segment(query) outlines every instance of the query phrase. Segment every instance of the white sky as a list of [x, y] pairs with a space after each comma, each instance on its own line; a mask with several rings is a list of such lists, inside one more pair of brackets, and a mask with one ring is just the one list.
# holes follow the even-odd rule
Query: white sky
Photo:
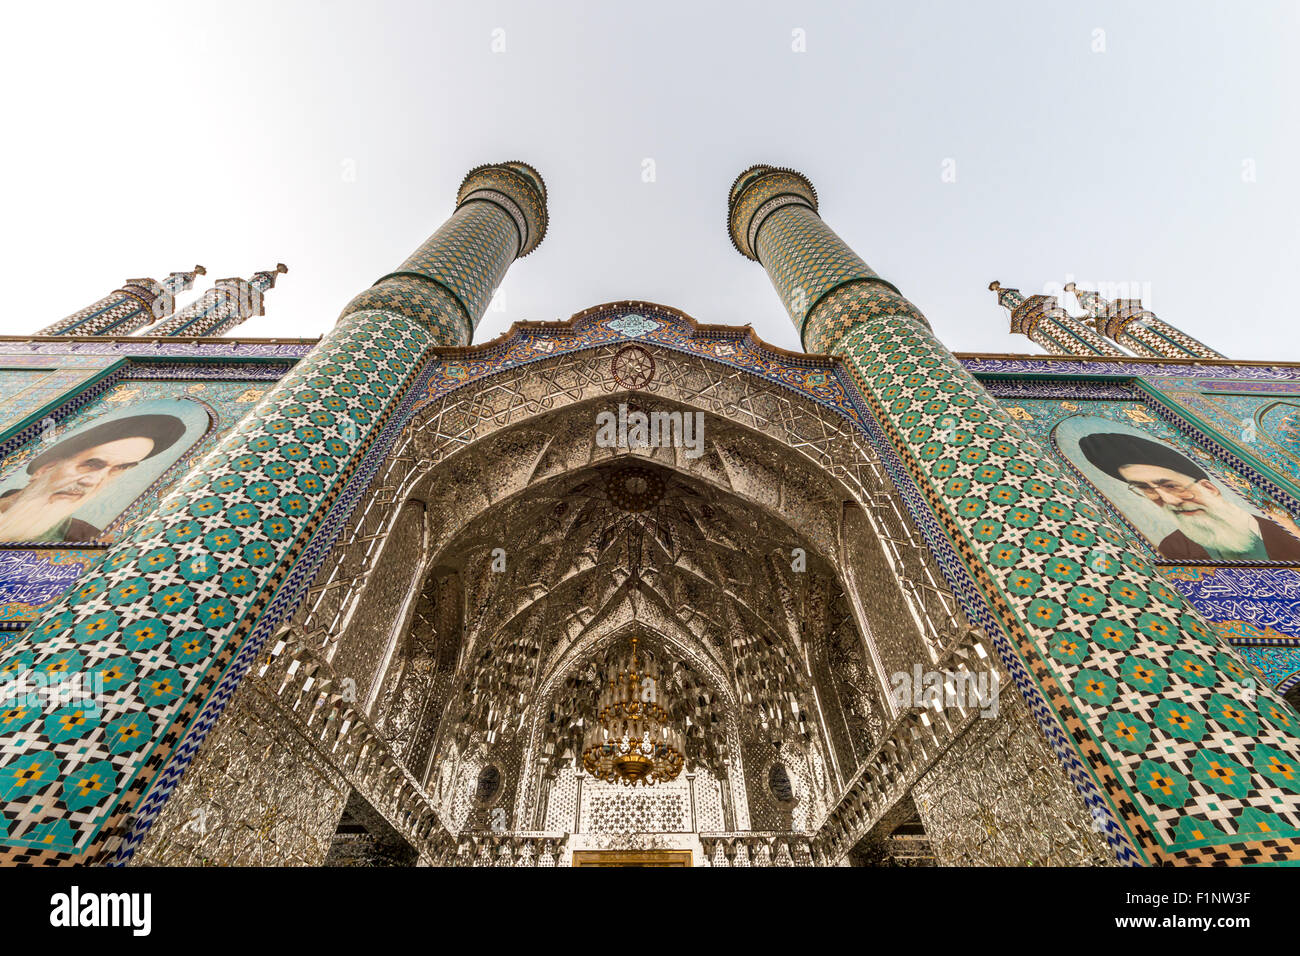
[[[1290, 286], [1300, 260], [1300, 5], [1295, 2], [989, 3], [596, 3], [224, 2], [211, 4], [79, 3], [7, 5], [0, 48], [6, 147], [0, 151], [3, 280], [7, 292], [0, 333], [26, 334], [96, 299], [129, 278], [206, 264], [210, 280], [287, 263], [291, 271], [267, 297], [267, 314], [236, 329], [243, 336], [316, 336], [329, 329], [346, 301], [401, 262], [449, 213], [461, 176], [477, 163], [525, 159], [547, 178], [553, 222], [544, 244], [506, 276], [503, 310], [485, 315], [476, 340], [491, 338], [517, 319], [554, 320], [610, 299], [646, 299], [679, 307], [703, 322], [752, 324], [768, 342], [798, 349], [797, 338], [762, 270], [733, 251], [724, 230], [726, 190], [740, 169], [756, 161], [798, 167], [817, 185], [825, 218], [880, 274], [898, 284], [953, 350], [1039, 352], [1027, 339], [1010, 336], [988, 281], [1037, 292], [1068, 280], [1132, 283], [1161, 317], [1235, 358], [1300, 360], [1300, 339]], [[793, 30], [806, 31], [806, 53], [792, 51]], [[956, 182], [942, 182], [943, 160], [955, 160]], [[642, 182], [644, 159], [654, 160], [656, 182]], [[491, 51], [495, 29], [504, 30], [505, 53]], [[1106, 52], [1092, 52], [1100, 28]]]

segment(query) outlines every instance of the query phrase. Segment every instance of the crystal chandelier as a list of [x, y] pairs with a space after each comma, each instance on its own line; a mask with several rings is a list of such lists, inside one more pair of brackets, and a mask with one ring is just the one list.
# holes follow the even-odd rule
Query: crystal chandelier
[[657, 662], [637, 654], [637, 639], [632, 638], [630, 650], [610, 660], [610, 677], [597, 698], [597, 714], [584, 735], [583, 765], [586, 771], [597, 779], [629, 785], [650, 785], [675, 779], [682, 770], [684, 746], [680, 733], [670, 725]]

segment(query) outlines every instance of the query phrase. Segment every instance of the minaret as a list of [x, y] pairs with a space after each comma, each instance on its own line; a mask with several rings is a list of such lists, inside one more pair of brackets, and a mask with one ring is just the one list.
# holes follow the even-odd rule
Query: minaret
[[264, 314], [263, 299], [264, 293], [274, 287], [278, 275], [288, 272], [287, 266], [280, 262], [273, 270], [257, 272], [249, 279], [231, 278], [219, 280], [196, 301], [166, 321], [142, 333], [147, 336], [198, 337], [214, 337], [222, 335], [251, 316]]
[[528, 255], [542, 241], [547, 227], [546, 190], [540, 175], [527, 164], [515, 162], [476, 168], [467, 175], [458, 192], [456, 212], [397, 269], [380, 278], [373, 286], [353, 299], [344, 310], [344, 315], [367, 310], [394, 310], [423, 322], [433, 321], [439, 345], [466, 346], [512, 260]]
[[465, 179], [452, 218], [406, 263], [348, 306], [332, 330], [134, 527], [128, 538], [108, 549], [101, 563], [0, 654], [0, 670], [13, 663], [16, 674], [91, 673], [103, 676], [102, 706], [92, 719], [70, 723], [39, 714], [5, 714], [0, 729], [0, 862], [123, 862], [133, 852], [274, 627], [291, 612], [328, 546], [324, 530], [341, 523], [364, 488], [355, 487], [385, 455], [411, 412], [407, 398], [434, 346], [466, 343], [509, 263], [541, 242], [547, 219], [542, 178], [523, 163], [479, 167]]
[[1143, 308], [1140, 299], [1124, 299], [1108, 301], [1095, 292], [1078, 289], [1072, 281], [1063, 288], [1075, 294], [1081, 306], [1089, 313], [1098, 331], [1135, 354], [1146, 357], [1223, 359], [1225, 356], [1159, 319], [1151, 312]]
[[1021, 333], [1053, 355], [1123, 357], [1124, 353], [1108, 342], [1079, 320], [1069, 315], [1060, 305], [1056, 297], [1044, 295], [1034, 295], [1026, 298], [1017, 290], [1002, 287], [998, 281], [989, 284], [989, 289], [997, 293], [999, 303], [1011, 313], [1011, 333]]
[[150, 278], [130, 279], [121, 287], [95, 303], [44, 328], [36, 334], [43, 336], [64, 335], [126, 335], [153, 322], [171, 315], [175, 306], [175, 296], [193, 286], [196, 276], [207, 274], [204, 266], [196, 265], [192, 270], [185, 272], [174, 272], [161, 282]]
[[1127, 533], [1095, 506], [931, 332], [913, 304], [868, 268], [822, 220], [810, 181], [795, 171], [757, 165], [740, 174], [729, 195], [729, 225], [736, 247], [765, 267], [808, 346], [838, 356], [856, 384], [905, 497], [916, 495], [919, 520], [974, 619], [986, 628], [1101, 832], [1121, 863], [1255, 862], [1300, 859], [1300, 719], [1263, 682], [1242, 684], [1250, 670], [1126, 539]]

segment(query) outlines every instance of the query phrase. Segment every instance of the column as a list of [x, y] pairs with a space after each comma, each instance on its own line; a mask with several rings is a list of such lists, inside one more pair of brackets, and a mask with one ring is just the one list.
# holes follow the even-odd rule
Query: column
[[1086, 325], [1066, 312], [1054, 296], [1034, 295], [1026, 298], [1016, 289], [1004, 288], [995, 280], [988, 288], [997, 293], [999, 303], [1011, 313], [1011, 332], [1024, 335], [1052, 355], [1124, 357], [1125, 353], [1107, 341]]
[[1136, 355], [1148, 357], [1224, 359], [1225, 356], [1159, 319], [1155, 314], [1144, 308], [1139, 299], [1123, 299], [1108, 301], [1097, 293], [1079, 289], [1072, 281], [1063, 288], [1074, 293], [1080, 304], [1090, 315], [1098, 331]]
[[520, 162], [476, 168], [468, 175], [458, 194], [458, 208], [451, 218], [396, 270], [384, 276], [370, 289], [355, 297], [344, 313], [369, 310], [396, 311], [431, 326], [440, 346], [466, 346], [512, 260], [528, 255], [542, 241], [547, 225], [545, 185], [534, 169]]
[[896, 480], [920, 493], [915, 514], [976, 621], [984, 626], [1119, 862], [1131, 864], [1300, 861], [1300, 718], [1271, 690], [1253, 691], [1246, 666], [1097, 508], [934, 336], [919, 313], [893, 286], [871, 273], [819, 217], [816, 194], [804, 175], [758, 165], [740, 174], [729, 195], [730, 231], [739, 251], [765, 266], [809, 348], [840, 356], [875, 423], [883, 457], [894, 465]]
[[689, 800], [689, 831], [695, 833], [699, 831], [696, 806], [696, 773], [687, 773], [686, 776], [688, 782]]
[[287, 266], [280, 262], [274, 270], [256, 272], [250, 279], [230, 278], [219, 280], [197, 300], [185, 309], [141, 334], [149, 336], [215, 337], [222, 335], [252, 315], [264, 315], [264, 293], [275, 286], [277, 276], [288, 272]]
[[13, 697], [17, 681], [62, 677], [65, 690], [77, 682], [97, 690], [98, 711], [79, 701], [49, 709], [28, 698], [0, 708], [0, 862], [123, 862], [139, 841], [275, 625], [291, 612], [357, 490], [348, 487], [371, 455], [383, 455], [410, 411], [402, 405], [434, 346], [465, 344], [510, 261], [539, 244], [547, 222], [541, 177], [521, 163], [474, 169], [462, 184], [454, 216], [400, 269], [351, 302], [331, 332], [190, 472], [101, 564], [0, 654], [0, 696]]
[[151, 278], [129, 279], [124, 285], [95, 303], [40, 330], [37, 334], [42, 336], [65, 335], [126, 335], [155, 321], [171, 315], [174, 309], [176, 295], [192, 287], [196, 276], [207, 274], [203, 266], [197, 265], [189, 272], [173, 272], [162, 283]]

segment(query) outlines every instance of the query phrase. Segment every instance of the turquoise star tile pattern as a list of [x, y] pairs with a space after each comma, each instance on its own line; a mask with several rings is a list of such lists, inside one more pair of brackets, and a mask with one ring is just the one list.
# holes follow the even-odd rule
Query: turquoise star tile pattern
[[[248, 666], [250, 635], [267, 633], [265, 616], [294, 576], [316, 533], [364, 466], [390, 420], [406, 402], [433, 346], [457, 344], [478, 319], [510, 260], [536, 246], [546, 226], [541, 178], [522, 164], [479, 168], [466, 179], [455, 216], [406, 264], [420, 273], [381, 281], [382, 296], [353, 301], [332, 331], [222, 440], [125, 540], [108, 551], [101, 565], [40, 617], [0, 657], [0, 681], [24, 671], [102, 677], [107, 696], [100, 712], [60, 711], [37, 723], [10, 707], [0, 715], [0, 859], [97, 862], [116, 858], [128, 829], [138, 841], [142, 816], [154, 814], [166, 794], [221, 709], [209, 703], [229, 697], [229, 670]], [[526, 211], [523, 227], [515, 223], [505, 205]], [[401, 299], [411, 283], [418, 283], [418, 296]]]
[[[950, 570], [969, 579], [987, 607], [976, 609], [1070, 776], [1106, 833], [1119, 862], [1279, 862], [1300, 859], [1300, 719], [1273, 691], [1243, 686], [1244, 664], [1183, 599], [936, 338], [911, 304], [874, 274], [852, 275], [853, 255], [827, 226], [812, 228], [816, 200], [802, 175], [755, 166], [732, 187], [729, 222], [734, 243], [751, 258], [749, 238], [757, 230], [758, 256], [807, 342], [844, 359], [870, 416], [957, 558]], [[800, 192], [803, 200], [772, 208], [757, 227], [751, 220], [781, 190]]]

